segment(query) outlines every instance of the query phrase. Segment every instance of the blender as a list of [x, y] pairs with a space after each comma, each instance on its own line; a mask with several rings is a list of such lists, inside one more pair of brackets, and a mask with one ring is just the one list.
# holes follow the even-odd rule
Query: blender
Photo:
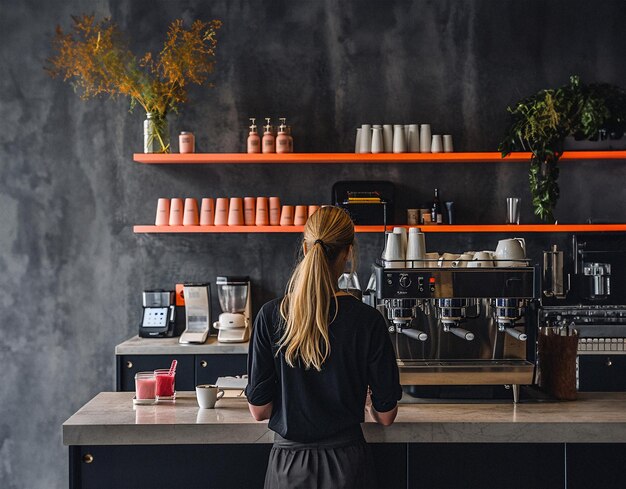
[[214, 328], [218, 330], [218, 342], [228, 343], [243, 342], [248, 341], [249, 337], [251, 314], [251, 286], [249, 277], [219, 276], [216, 280], [216, 284], [220, 306], [223, 312], [219, 316], [218, 320], [213, 324]]

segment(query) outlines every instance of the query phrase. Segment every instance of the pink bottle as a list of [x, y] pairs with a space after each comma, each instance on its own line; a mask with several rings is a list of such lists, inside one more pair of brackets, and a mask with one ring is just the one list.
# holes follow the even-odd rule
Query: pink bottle
[[197, 202], [195, 198], [186, 198], [185, 201], [183, 223], [184, 226], [197, 226], [199, 223], [198, 209]]
[[170, 205], [170, 199], [166, 198], [159, 198], [158, 200], [156, 217], [155, 220], [155, 226], [165, 226], [169, 225]]
[[240, 226], [244, 225], [243, 202], [243, 198], [231, 198], [230, 201], [228, 216], [228, 226]]
[[269, 197], [269, 224], [273, 226], [278, 226], [280, 223], [281, 210], [281, 206], [279, 197]]
[[228, 210], [229, 206], [228, 202], [228, 198], [218, 198], [216, 201], [215, 209], [214, 226], [226, 226], [228, 223], [228, 214], [229, 214]]
[[201, 203], [200, 220], [200, 226], [212, 226], [214, 223], [214, 199], [210, 198], [203, 198]]
[[255, 225], [255, 213], [256, 197], [244, 197], [244, 225], [249, 226]]
[[286, 132], [285, 118], [278, 118], [281, 122], [279, 129], [278, 135], [276, 139], [276, 153], [290, 153], [289, 137]]
[[183, 200], [180, 198], [173, 198], [170, 203], [169, 226], [181, 226], [183, 223]]
[[275, 153], [275, 138], [272, 132], [272, 127], [270, 123], [270, 118], [265, 118], [266, 122], [264, 134], [262, 140], [262, 153]]
[[257, 127], [255, 123], [255, 118], [250, 118], [251, 123], [249, 135], [247, 139], [247, 153], [261, 153], [260, 138], [257, 132]]
[[268, 210], [269, 205], [267, 197], [258, 197], [256, 203], [256, 215], [255, 224], [258, 226], [265, 226], [269, 225], [269, 208]]
[[295, 207], [295, 211], [294, 220], [293, 224], [297, 226], [301, 226], [305, 225], [306, 222], [308, 217], [307, 206], [299, 205]]
[[179, 152], [182, 154], [191, 153], [195, 153], [195, 139], [193, 133], [184, 131], [179, 134]]
[[290, 226], [294, 224], [294, 206], [288, 205], [283, 205], [280, 220], [280, 226]]

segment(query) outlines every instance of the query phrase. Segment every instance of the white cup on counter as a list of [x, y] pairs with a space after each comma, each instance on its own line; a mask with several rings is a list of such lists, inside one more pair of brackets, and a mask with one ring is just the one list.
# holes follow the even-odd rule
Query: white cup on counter
[[196, 395], [198, 404], [200, 408], [207, 409], [211, 409], [215, 407], [216, 402], [224, 396], [224, 390], [215, 385], [209, 384], [204, 384], [196, 386]]

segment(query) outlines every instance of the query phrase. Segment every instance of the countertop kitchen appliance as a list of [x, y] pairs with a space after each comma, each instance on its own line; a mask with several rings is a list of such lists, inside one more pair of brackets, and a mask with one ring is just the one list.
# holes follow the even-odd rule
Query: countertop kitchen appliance
[[139, 329], [139, 336], [143, 338], [160, 338], [177, 336], [181, 333], [176, 326], [179, 321], [177, 321], [177, 313], [175, 303], [175, 295], [174, 291], [159, 290], [147, 290], [142, 293], [142, 320]]
[[626, 234], [601, 233], [572, 235], [570, 250], [559, 251], [555, 244], [544, 254], [543, 295], [540, 313], [540, 325], [576, 329], [579, 337], [578, 351], [577, 386], [579, 391], [626, 391]]
[[213, 324], [214, 328], [218, 330], [218, 341], [225, 343], [245, 342], [249, 339], [251, 316], [251, 284], [248, 276], [219, 276], [216, 280], [216, 284], [219, 302], [223, 312], [220, 315], [217, 321]]
[[204, 343], [209, 333], [211, 308], [211, 303], [210, 284], [206, 283], [197, 283], [193, 284], [184, 284], [183, 289], [185, 307], [186, 323], [186, 327], [179, 340], [179, 343]]
[[388, 261], [375, 263], [377, 308], [387, 317], [399, 367], [401, 384], [407, 386], [511, 385], [515, 403], [519, 398], [519, 386], [533, 383], [536, 358], [537, 310], [539, 295], [539, 278], [538, 267], [530, 266], [528, 260], [520, 261], [523, 266], [483, 268], [391, 268]]

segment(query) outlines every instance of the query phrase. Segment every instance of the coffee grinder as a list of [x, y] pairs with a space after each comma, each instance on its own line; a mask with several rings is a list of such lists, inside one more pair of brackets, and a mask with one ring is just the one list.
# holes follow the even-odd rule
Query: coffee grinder
[[223, 312], [220, 315], [217, 321], [213, 324], [214, 328], [218, 330], [218, 341], [225, 343], [247, 342], [249, 338], [251, 315], [251, 286], [249, 276], [219, 276], [216, 280], [216, 284], [219, 302]]

